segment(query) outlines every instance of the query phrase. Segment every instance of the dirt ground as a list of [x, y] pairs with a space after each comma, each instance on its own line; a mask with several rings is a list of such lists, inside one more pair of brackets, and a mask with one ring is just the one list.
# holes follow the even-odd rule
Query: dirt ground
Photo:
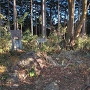
[[[8, 74], [8, 78], [6, 80], [2, 79], [0, 79], [0, 90], [44, 90], [45, 87], [52, 82], [56, 82], [58, 84], [59, 88], [59, 90], [90, 90], [90, 51], [82, 51], [78, 50], [80, 51], [63, 51], [57, 54], [55, 53], [51, 55], [43, 54], [42, 55], [39, 51], [37, 54], [33, 52], [24, 53], [19, 55], [19, 60], [13, 67], [9, 66], [7, 72]], [[35, 76], [30, 77], [28, 73], [29, 69], [30, 71], [33, 66], [37, 75]], [[1, 77], [4, 75], [2, 74], [0, 76]]]

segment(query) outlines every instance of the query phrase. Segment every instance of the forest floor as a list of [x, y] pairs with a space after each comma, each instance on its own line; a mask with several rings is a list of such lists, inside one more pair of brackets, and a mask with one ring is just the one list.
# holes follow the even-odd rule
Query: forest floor
[[[4, 61], [8, 63], [7, 64], [5, 68], [4, 66], [6, 65], [1, 65], [0, 70], [0, 90], [90, 90], [90, 50], [80, 50], [76, 51], [62, 51], [59, 53], [55, 53], [51, 55], [48, 55], [44, 53], [43, 54], [39, 52], [38, 53], [32, 52], [26, 52], [19, 54], [19, 53], [14, 55], [14, 53], [13, 52], [12, 56], [6, 55], [5, 59], [9, 58], [7, 59], [10, 61]], [[33, 70], [34, 75], [30, 76], [31, 71], [30, 71], [33, 67], [35, 71], [35, 73]], [[56, 85], [57, 84], [56, 86], [52, 85], [53, 81]], [[3, 69], [7, 70], [5, 71], [5, 73]]]

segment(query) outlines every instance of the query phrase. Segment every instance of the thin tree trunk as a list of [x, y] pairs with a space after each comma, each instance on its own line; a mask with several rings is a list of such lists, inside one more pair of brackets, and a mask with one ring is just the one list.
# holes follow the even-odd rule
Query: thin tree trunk
[[58, 0], [58, 32], [60, 35], [60, 3], [59, 5], [60, 1], [61, 0]]
[[42, 36], [45, 37], [46, 37], [46, 0], [42, 0]]
[[[36, 27], [35, 25], [36, 29], [36, 36], [37, 34], [37, 13], [35, 13], [35, 19]], [[35, 2], [35, 9], [37, 12], [37, 6]]]
[[80, 21], [80, 19], [81, 13], [80, 15], [81, 11], [81, 0], [79, 2], [78, 13], [78, 21]]
[[32, 0], [31, 1], [31, 32], [33, 36], [33, 9], [32, 4]]
[[17, 16], [16, 5], [16, 0], [13, 0], [13, 9], [14, 13], [13, 11], [14, 18], [13, 16], [14, 26], [14, 30], [17, 30], [17, 19], [16, 21]]
[[[0, 6], [0, 15], [1, 13], [1, 4]], [[0, 20], [0, 27], [1, 25], [1, 18]]]
[[52, 7], [50, 5], [50, 29], [52, 33]]
[[10, 18], [9, 9], [10, 9], [9, 6], [9, 0], [8, 1], [8, 30], [10, 30], [10, 25], [9, 16]]
[[[1, 2], [0, 4], [0, 15], [1, 13]], [[0, 28], [1, 26], [1, 18], [0, 20]], [[0, 38], [1, 36], [1, 29], [0, 31]]]
[[[20, 34], [21, 36], [21, 31], [19, 32], [18, 28], [17, 17], [16, 4], [16, 0], [13, 0], [13, 7], [14, 13], [13, 11], [14, 18], [13, 16], [14, 26], [14, 30], [10, 32], [14, 32], [10, 34], [13, 34], [11, 35], [12, 37], [12, 51], [15, 50], [21, 50], [22, 48], [22, 44]], [[15, 35], [14, 36], [14, 34], [15, 34]], [[20, 36], [17, 36], [18, 35]], [[19, 37], [20, 37], [20, 38], [19, 39]]]
[[22, 24], [20, 24], [21, 28], [20, 27], [22, 33]]

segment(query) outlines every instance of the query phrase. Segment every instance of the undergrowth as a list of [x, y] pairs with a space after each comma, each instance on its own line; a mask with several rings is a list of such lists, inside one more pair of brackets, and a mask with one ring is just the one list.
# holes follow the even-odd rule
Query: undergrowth
[[29, 29], [28, 29], [23, 33], [23, 37], [22, 41], [23, 45], [23, 49], [26, 51], [37, 51], [37, 35], [34, 35], [34, 36], [31, 34]]
[[90, 50], [90, 37], [85, 35], [86, 36], [78, 37], [78, 38], [76, 42], [75, 48], [76, 47], [75, 49], [83, 49], [81, 50], [85, 49]]

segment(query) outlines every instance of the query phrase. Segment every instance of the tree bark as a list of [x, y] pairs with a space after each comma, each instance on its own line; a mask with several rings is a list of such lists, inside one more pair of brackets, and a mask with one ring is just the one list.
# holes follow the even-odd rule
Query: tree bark
[[[86, 18], [87, 10], [87, 0], [82, 0], [82, 15], [80, 16], [80, 20], [77, 22], [78, 24], [75, 30], [74, 29], [74, 3], [75, 5], [74, 0], [68, 0], [68, 4], [69, 18], [68, 24], [67, 35], [67, 39], [70, 41], [67, 41], [72, 48], [75, 44], [75, 40], [78, 39], [76, 38], [80, 36], [81, 30]], [[74, 33], [74, 31], [75, 31], [75, 32]]]
[[33, 9], [32, 4], [32, 0], [31, 1], [31, 32], [33, 36]]
[[[0, 27], [1, 25], [1, 16], [0, 18]], [[0, 15], [1, 13], [1, 5], [0, 7]]]
[[[19, 32], [18, 27], [17, 18], [16, 3], [16, 0], [13, 0], [13, 7], [14, 13], [13, 11], [14, 18], [13, 16], [14, 26], [14, 30], [11, 31], [15, 34], [12, 38], [12, 51], [17, 50], [21, 50], [22, 49], [22, 45], [21, 38], [18, 38], [21, 36], [21, 32], [22, 31]], [[13, 35], [11, 32], [11, 37]], [[17, 32], [16, 34], [14, 33]], [[19, 33], [20, 33], [20, 34], [17, 34]], [[16, 35], [16, 36], [15, 37], [15, 35]]]
[[80, 21], [80, 19], [81, 13], [80, 15], [81, 11], [81, 0], [79, 2], [78, 13], [78, 21]]
[[45, 37], [46, 37], [46, 0], [42, 0], [42, 36]]
[[68, 6], [69, 18], [68, 22], [67, 35], [66, 37], [69, 42], [71, 42], [69, 41], [73, 38], [74, 34], [74, 0], [68, 0]]
[[81, 33], [82, 37], [84, 35], [86, 35], [86, 18], [85, 21], [83, 24], [82, 30]]
[[14, 18], [13, 16], [14, 26], [14, 30], [17, 30], [17, 23], [16, 19], [17, 17], [16, 4], [16, 0], [13, 0], [13, 9], [14, 13], [13, 11]]
[[[0, 15], [1, 13], [1, 4], [0, 6]], [[0, 28], [1, 26], [1, 17], [0, 19]], [[1, 29], [0, 31], [0, 38], [1, 36]]]
[[8, 30], [10, 30], [10, 21], [9, 20], [10, 16], [9, 11], [10, 7], [9, 4], [9, 0], [8, 1]]
[[75, 36], [75, 38], [79, 37], [83, 24], [85, 22], [87, 11], [87, 0], [82, 0], [82, 14], [78, 25], [75, 31], [76, 31]]
[[60, 1], [61, 0], [58, 0], [58, 31], [60, 34], [60, 3], [59, 5]]

